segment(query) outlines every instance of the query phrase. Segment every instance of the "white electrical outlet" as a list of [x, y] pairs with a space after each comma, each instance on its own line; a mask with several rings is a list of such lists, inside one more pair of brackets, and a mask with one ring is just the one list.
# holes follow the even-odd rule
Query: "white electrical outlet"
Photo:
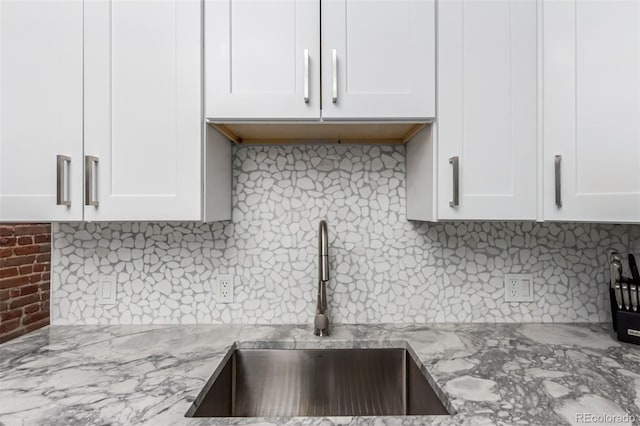
[[227, 274], [222, 275], [218, 275], [217, 279], [218, 283], [218, 292], [217, 303], [232, 303], [234, 299], [234, 282], [233, 275]]
[[534, 302], [533, 285], [533, 278], [531, 274], [505, 274], [505, 301], [510, 302]]
[[115, 305], [117, 301], [117, 286], [116, 275], [101, 275], [98, 279], [98, 286], [97, 303], [101, 305]]

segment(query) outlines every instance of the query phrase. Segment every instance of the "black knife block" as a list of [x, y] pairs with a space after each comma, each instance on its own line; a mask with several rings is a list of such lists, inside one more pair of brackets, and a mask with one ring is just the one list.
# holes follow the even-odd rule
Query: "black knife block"
[[618, 310], [616, 313], [617, 333], [617, 337], [619, 341], [640, 345], [640, 312], [631, 312]]
[[640, 345], [640, 311], [635, 312], [631, 311], [619, 310], [615, 301], [615, 296], [614, 291], [610, 288], [610, 296], [611, 304], [613, 329], [617, 332], [617, 339], [620, 341]]

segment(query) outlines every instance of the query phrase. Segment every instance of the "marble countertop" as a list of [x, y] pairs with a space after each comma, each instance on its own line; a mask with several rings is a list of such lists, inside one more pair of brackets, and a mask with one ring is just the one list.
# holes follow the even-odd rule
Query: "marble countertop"
[[[362, 424], [391, 425], [527, 424], [548, 425], [592, 423], [599, 419], [608, 424], [637, 424], [640, 420], [640, 347], [619, 343], [610, 333], [606, 324], [434, 324], [430, 325], [334, 325], [330, 338], [313, 337], [311, 326], [218, 325], [196, 326], [50, 326], [0, 346], [0, 425], [43, 424], [138, 424], [161, 425], [247, 424], [303, 424], [307, 425]], [[421, 361], [447, 406], [456, 414], [449, 416], [291, 418], [248, 419], [230, 418], [219, 419], [185, 418], [184, 414], [225, 355], [232, 347], [326, 348], [369, 347], [406, 347]]]

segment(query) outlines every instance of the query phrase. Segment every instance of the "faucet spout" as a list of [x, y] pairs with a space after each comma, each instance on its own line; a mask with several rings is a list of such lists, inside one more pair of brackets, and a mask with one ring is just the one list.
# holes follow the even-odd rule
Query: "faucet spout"
[[316, 312], [314, 323], [315, 330], [314, 333], [317, 336], [325, 336], [329, 335], [329, 320], [327, 312], [326, 284], [329, 280], [328, 240], [327, 222], [322, 220], [319, 225], [318, 252], [318, 290]]
[[328, 236], [327, 225], [326, 221], [322, 220], [319, 225], [319, 236], [318, 240], [319, 260], [319, 281], [325, 282], [329, 280], [329, 273], [328, 250]]

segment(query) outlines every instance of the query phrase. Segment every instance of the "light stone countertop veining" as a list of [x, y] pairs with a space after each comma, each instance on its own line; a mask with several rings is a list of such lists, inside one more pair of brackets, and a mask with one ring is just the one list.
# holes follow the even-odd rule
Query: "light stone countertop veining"
[[[79, 326], [50, 326], [0, 346], [0, 425], [62, 424], [145, 424], [152, 425], [259, 424], [352, 425], [497, 424], [504, 425], [527, 424], [539, 425], [584, 424], [587, 416], [599, 416], [610, 424], [640, 424], [640, 347], [618, 343], [605, 324], [431, 324], [427, 325], [337, 325], [329, 338], [316, 338], [309, 325]], [[403, 347], [419, 358], [446, 405], [456, 413], [452, 416], [263, 418], [259, 419], [224, 418], [210, 419], [183, 417], [193, 401], [227, 352], [234, 347], [325, 348], [366, 347]]]

